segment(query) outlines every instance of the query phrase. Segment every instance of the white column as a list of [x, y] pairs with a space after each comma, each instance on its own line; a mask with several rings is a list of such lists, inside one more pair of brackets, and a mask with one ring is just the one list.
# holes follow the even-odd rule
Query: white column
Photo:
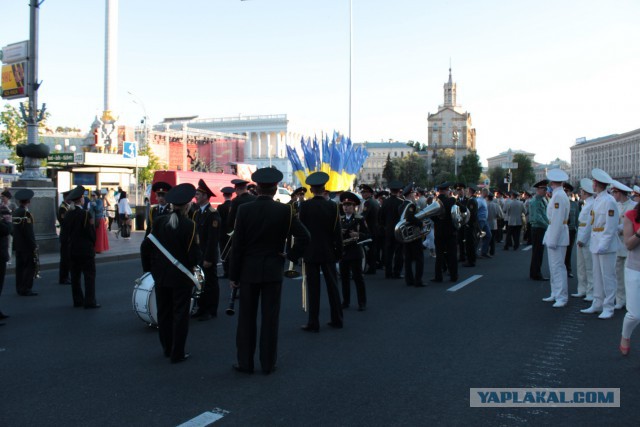
[[246, 139], [244, 147], [244, 154], [245, 160], [252, 157], [251, 150], [252, 152], [252, 132], [247, 132]]
[[268, 158], [272, 158], [273, 157], [272, 153], [272, 149], [271, 132], [266, 132], [266, 138], [267, 152], [267, 156]]
[[278, 132], [277, 135], [276, 155], [278, 157], [284, 157], [283, 153], [282, 140], [282, 132]]
[[257, 154], [256, 158], [261, 158], [262, 156], [262, 141], [261, 132], [257, 132], [257, 141], [258, 149], [256, 154]]

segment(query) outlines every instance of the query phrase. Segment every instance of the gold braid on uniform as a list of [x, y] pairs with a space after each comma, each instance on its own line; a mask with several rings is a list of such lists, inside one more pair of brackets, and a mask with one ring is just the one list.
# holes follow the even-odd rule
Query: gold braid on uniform
[[196, 231], [196, 225], [194, 221], [194, 225], [191, 238], [187, 249], [189, 251], [192, 245], [193, 241]]

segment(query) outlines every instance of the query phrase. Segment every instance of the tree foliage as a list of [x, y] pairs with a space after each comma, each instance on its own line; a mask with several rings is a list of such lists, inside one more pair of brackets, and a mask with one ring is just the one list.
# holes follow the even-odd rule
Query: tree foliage
[[432, 183], [437, 184], [446, 181], [454, 181], [455, 177], [454, 170], [455, 170], [454, 157], [454, 151], [451, 149], [445, 149], [434, 154], [432, 165]]
[[148, 145], [141, 149], [139, 153], [141, 155], [145, 155], [149, 157], [148, 164], [146, 167], [138, 169], [137, 183], [146, 182], [152, 182], [154, 173], [157, 170], [163, 169], [164, 165], [159, 162], [159, 158], [155, 155]]
[[390, 154], [388, 154], [382, 174], [383, 179], [388, 183], [394, 180], [395, 180], [396, 176], [393, 164], [390, 157]]
[[515, 154], [513, 157], [513, 162], [518, 162], [518, 168], [512, 170], [512, 183], [510, 187], [520, 189], [527, 189], [535, 183], [535, 176], [531, 159], [527, 156], [523, 154]]
[[415, 183], [416, 186], [423, 187], [427, 186], [429, 182], [426, 166], [424, 159], [414, 153], [402, 158], [394, 159], [393, 163], [397, 172], [397, 178], [404, 184]]
[[507, 184], [504, 183], [504, 179], [507, 171], [499, 167], [493, 167], [488, 172], [489, 176], [488, 176], [491, 182], [491, 188], [497, 188], [503, 191], [507, 191]]
[[480, 176], [482, 172], [482, 168], [479, 157], [475, 151], [471, 150], [468, 154], [463, 157], [458, 170], [458, 180], [461, 182], [471, 184], [476, 184], [479, 182]]

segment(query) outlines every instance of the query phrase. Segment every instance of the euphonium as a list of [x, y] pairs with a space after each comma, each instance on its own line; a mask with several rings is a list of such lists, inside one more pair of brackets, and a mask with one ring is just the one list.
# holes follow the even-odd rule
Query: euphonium
[[470, 217], [470, 213], [466, 208], [463, 212], [457, 204], [454, 204], [451, 209], [451, 213], [453, 224], [456, 229], [460, 229], [464, 225], [468, 223]]
[[423, 226], [421, 227], [409, 224], [406, 219], [407, 209], [412, 205], [408, 205], [403, 211], [401, 220], [395, 227], [394, 233], [397, 241], [403, 243], [407, 243], [425, 237], [431, 230], [433, 223], [429, 218], [439, 214], [442, 208], [440, 200], [436, 200], [431, 204], [426, 207], [415, 214], [415, 218], [423, 222]]
[[194, 276], [197, 280], [200, 286], [196, 286], [196, 293], [199, 294], [201, 293], [205, 283], [205, 275], [203, 269], [199, 266], [195, 266], [193, 274]]

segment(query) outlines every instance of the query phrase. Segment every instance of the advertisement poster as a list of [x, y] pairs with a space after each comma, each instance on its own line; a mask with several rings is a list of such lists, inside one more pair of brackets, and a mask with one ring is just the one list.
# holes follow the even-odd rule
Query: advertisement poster
[[11, 64], [3, 64], [2, 67], [2, 81], [1, 79], [2, 95], [2, 99], [11, 99], [25, 97], [27, 96], [26, 87], [26, 79], [25, 72], [27, 63], [23, 61]]

